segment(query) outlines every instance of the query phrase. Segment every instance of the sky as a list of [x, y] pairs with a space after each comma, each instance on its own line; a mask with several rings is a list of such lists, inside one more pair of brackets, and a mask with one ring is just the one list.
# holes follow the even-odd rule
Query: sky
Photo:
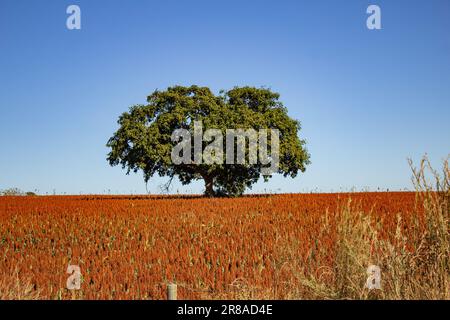
[[[412, 188], [407, 158], [418, 161], [425, 152], [437, 167], [450, 154], [450, 0], [388, 1], [374, 0], [316, 1], [201, 1], [87, 0], [83, 1], [45, 0], [38, 1], [0, 0], [0, 189], [14, 187], [43, 194], [119, 193], [124, 194], [161, 193], [160, 186], [168, 179], [156, 177], [145, 186], [141, 173], [128, 175], [119, 167], [110, 167], [106, 159], [108, 151], [106, 143], [118, 127], [117, 118], [132, 105], [145, 103], [147, 96], [156, 89], [163, 90], [170, 86], [195, 84], [210, 87], [214, 92], [239, 86], [268, 87], [279, 93], [291, 117], [300, 120], [302, 127], [299, 136], [306, 140], [312, 163], [294, 179], [276, 176], [267, 183], [260, 182], [253, 187], [252, 192], [332, 192], [354, 190], [400, 190]], [[68, 30], [66, 8], [73, 3], [81, 8], [81, 30]], [[366, 9], [372, 3], [381, 8], [381, 30], [368, 30]], [[172, 193], [200, 193], [203, 189], [202, 181], [185, 186], [175, 182]]]

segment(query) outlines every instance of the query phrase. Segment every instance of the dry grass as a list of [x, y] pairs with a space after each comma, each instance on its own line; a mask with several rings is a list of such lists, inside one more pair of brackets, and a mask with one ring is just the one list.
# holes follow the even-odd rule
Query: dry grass
[[[448, 159], [444, 162], [442, 175], [433, 169], [428, 159], [424, 157], [417, 169], [410, 160], [417, 197], [417, 212], [407, 223], [398, 216], [395, 235], [389, 239], [381, 237], [382, 223], [370, 214], [358, 210], [358, 206], [352, 206], [350, 202], [343, 208], [335, 221], [337, 239], [334, 253], [317, 251], [315, 255], [335, 254], [333, 267], [324, 267], [316, 273], [307, 272], [305, 266], [297, 266], [299, 271], [295, 274], [303, 286], [295, 291], [292, 297], [302, 299], [449, 299], [450, 269], [449, 217], [450, 211], [449, 202], [450, 196]], [[364, 288], [367, 277], [366, 271], [369, 265], [378, 265], [381, 269], [381, 290]], [[332, 232], [333, 227], [327, 214], [323, 222], [324, 227], [323, 232]], [[427, 179], [431, 175], [433, 183]]]
[[19, 275], [19, 271], [17, 269], [12, 271], [10, 275], [5, 277], [0, 277], [0, 300], [36, 300], [40, 298], [40, 294], [38, 290], [35, 289], [30, 279], [21, 279]]

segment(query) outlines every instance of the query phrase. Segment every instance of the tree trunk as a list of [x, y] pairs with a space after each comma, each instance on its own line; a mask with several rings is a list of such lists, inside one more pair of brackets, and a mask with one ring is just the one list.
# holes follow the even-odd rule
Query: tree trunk
[[212, 176], [204, 175], [203, 178], [205, 182], [205, 195], [210, 197], [214, 196], [213, 182], [213, 178]]

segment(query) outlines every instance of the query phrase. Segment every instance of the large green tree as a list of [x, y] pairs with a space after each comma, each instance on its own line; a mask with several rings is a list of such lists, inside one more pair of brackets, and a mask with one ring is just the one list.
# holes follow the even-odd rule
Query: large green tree
[[[300, 122], [289, 117], [286, 109], [279, 100], [279, 94], [265, 88], [243, 87], [236, 87], [228, 91], [221, 91], [219, 95], [213, 94], [209, 88], [194, 86], [189, 87], [177, 86], [171, 87], [164, 91], [154, 91], [147, 99], [147, 104], [132, 106], [129, 111], [122, 114], [118, 119], [119, 128], [109, 140], [107, 146], [111, 149], [107, 159], [112, 166], [120, 164], [128, 173], [142, 170], [146, 182], [156, 174], [170, 177], [170, 182], [175, 176], [185, 185], [194, 180], [203, 179], [205, 183], [205, 194], [209, 196], [220, 195], [234, 196], [242, 194], [246, 187], [251, 187], [262, 175], [266, 182], [271, 176], [262, 174], [265, 165], [259, 160], [255, 163], [232, 164], [220, 163], [186, 163], [174, 164], [171, 157], [173, 148], [179, 142], [171, 140], [175, 129], [186, 129], [193, 133], [194, 122], [201, 121], [204, 130], [219, 129], [225, 138], [227, 129], [277, 129], [279, 133], [279, 145], [277, 173], [287, 176], [295, 177], [299, 171], [305, 171], [305, 167], [309, 162], [309, 155], [304, 146], [306, 142], [299, 138]], [[202, 148], [206, 147], [210, 141], [203, 141]], [[192, 158], [194, 158], [194, 148], [192, 147]]]

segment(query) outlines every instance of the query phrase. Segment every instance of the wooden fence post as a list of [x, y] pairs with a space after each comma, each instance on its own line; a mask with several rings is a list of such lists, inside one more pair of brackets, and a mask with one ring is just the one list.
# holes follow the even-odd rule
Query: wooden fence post
[[167, 287], [167, 294], [168, 300], [177, 300], [177, 285], [172, 283], [169, 283]]

